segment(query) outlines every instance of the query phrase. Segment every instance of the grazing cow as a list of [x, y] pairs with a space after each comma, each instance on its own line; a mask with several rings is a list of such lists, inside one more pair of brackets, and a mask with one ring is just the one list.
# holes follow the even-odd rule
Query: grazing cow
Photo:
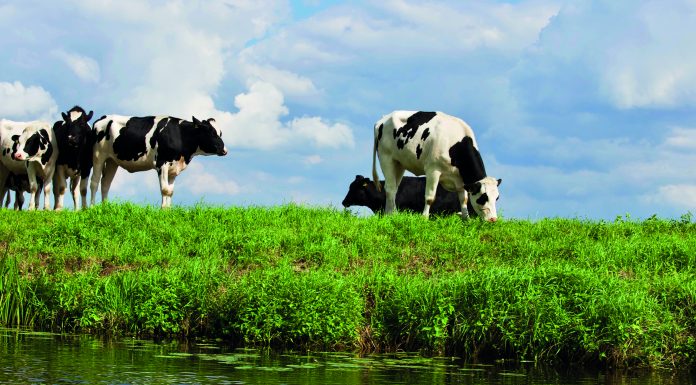
[[[64, 196], [67, 186], [66, 181], [69, 177], [75, 211], [79, 209], [78, 198], [78, 191], [81, 178], [88, 179], [92, 161], [92, 131], [88, 122], [92, 118], [93, 112], [86, 113], [81, 107], [75, 106], [66, 113], [62, 113], [63, 120], [55, 122], [53, 129], [58, 144], [58, 156], [53, 181], [54, 187], [54, 209], [59, 210], [63, 209]], [[86, 207], [86, 183], [82, 192], [82, 207]]]
[[185, 169], [195, 155], [214, 155], [223, 156], [227, 154], [227, 150], [221, 138], [222, 133], [211, 124], [214, 119], [200, 121], [193, 116], [192, 122], [172, 117], [155, 116], [141, 117], [131, 117], [115, 115], [107, 115], [94, 122], [95, 143], [93, 149], [93, 173], [90, 184], [91, 194], [91, 204], [94, 206], [96, 191], [101, 181], [102, 201], [107, 201], [110, 185], [119, 166], [130, 172], [135, 172], [156, 169], [159, 177], [163, 208], [171, 206], [175, 178]]
[[[371, 209], [373, 213], [378, 213], [383, 211], [385, 207], [386, 197], [384, 191], [378, 191], [371, 180], [361, 175], [357, 175], [349, 187], [349, 191], [342, 202], [342, 205], [347, 208], [351, 206], [365, 206]], [[418, 177], [404, 176], [398, 188], [395, 205], [398, 210], [405, 210], [422, 213], [424, 206], [424, 202], [423, 197], [425, 192], [426, 180], [422, 177]], [[439, 185], [436, 192], [436, 198], [430, 210], [431, 213], [437, 215], [449, 215], [459, 213], [461, 209], [459, 199], [457, 194], [446, 190]], [[477, 216], [472, 206], [468, 204], [468, 212], [470, 216]], [[380, 185], [384, 187], [384, 181], [380, 181]]]
[[493, 222], [497, 221], [496, 201], [499, 197], [498, 187], [502, 180], [487, 176], [472, 129], [461, 119], [439, 112], [394, 111], [381, 119], [374, 125], [373, 176], [375, 187], [381, 191], [377, 176], [375, 154], [378, 158], [385, 180], [386, 200], [385, 213], [390, 213], [396, 208], [395, 197], [405, 169], [417, 175], [426, 175], [423, 215], [427, 217], [435, 200], [438, 182], [447, 190], [456, 192], [459, 198], [462, 218], [468, 218], [467, 210], [468, 194], [471, 194], [473, 208], [481, 218]]
[[23, 122], [15, 122], [7, 120], [0, 120], [0, 149], [2, 153], [0, 159], [0, 191], [5, 191], [5, 183], [10, 172], [19, 175], [27, 174], [30, 186], [30, 199], [29, 210], [35, 209], [38, 202], [37, 193], [39, 188], [38, 179], [43, 179], [44, 203], [44, 209], [50, 209], [50, 203], [49, 198], [57, 154], [57, 146], [54, 134], [49, 123], [41, 121]]

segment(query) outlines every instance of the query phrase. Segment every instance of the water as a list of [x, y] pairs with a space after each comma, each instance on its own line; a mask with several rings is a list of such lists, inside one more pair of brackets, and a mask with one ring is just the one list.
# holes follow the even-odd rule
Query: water
[[414, 354], [370, 355], [363, 357], [349, 353], [328, 353], [272, 354], [250, 349], [232, 349], [220, 344], [199, 342], [179, 343], [159, 343], [133, 339], [117, 340], [104, 340], [88, 336], [39, 333], [10, 329], [0, 329], [0, 383], [5, 384], [502, 384], [623, 384], [674, 384], [679, 385], [696, 384], [696, 377], [686, 371], [635, 372], [607, 373], [603, 371], [553, 368], [522, 362], [499, 362], [489, 365], [468, 364], [458, 358], [427, 358]]

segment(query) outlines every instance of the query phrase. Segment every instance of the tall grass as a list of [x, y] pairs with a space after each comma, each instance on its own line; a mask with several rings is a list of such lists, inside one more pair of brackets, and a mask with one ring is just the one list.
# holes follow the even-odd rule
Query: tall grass
[[42, 329], [145, 336], [203, 336], [225, 338], [233, 343], [290, 348], [354, 349], [366, 351], [421, 350], [436, 353], [461, 354], [473, 359], [512, 358], [628, 366], [693, 366], [696, 361], [696, 226], [688, 215], [678, 220], [633, 221], [620, 218], [612, 222], [574, 219], [503, 220], [493, 224], [450, 217], [428, 220], [409, 214], [360, 218], [339, 210], [293, 206], [233, 208], [206, 207], [159, 209], [128, 204], [105, 204], [80, 212], [14, 212], [0, 209], [0, 273], [0, 325], [30, 325]]

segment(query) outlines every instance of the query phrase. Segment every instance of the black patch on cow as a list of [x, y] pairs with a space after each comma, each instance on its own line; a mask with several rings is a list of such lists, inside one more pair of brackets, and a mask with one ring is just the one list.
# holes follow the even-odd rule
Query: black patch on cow
[[421, 137], [421, 141], [425, 141], [428, 137], [430, 134], [429, 128], [425, 128]]
[[407, 141], [405, 141], [400, 138], [400, 139], [397, 140], [396, 144], [398, 149], [403, 149]]
[[[398, 129], [395, 135], [399, 137], [403, 137], [403, 144], [398, 148], [402, 149], [415, 135], [417, 131], [420, 126], [429, 122], [432, 118], [436, 116], [436, 112], [427, 112], [419, 111], [410, 116], [407, 120], [405, 125]], [[398, 147], [398, 141], [397, 144]]]
[[381, 140], [383, 132], [383, 129], [384, 125], [382, 124], [381, 123], [378, 129], [378, 135], [377, 139], [378, 141]]
[[393, 135], [394, 139], [396, 139], [398, 135], [397, 133], [397, 129], [395, 127], [393, 130]]
[[113, 120], [110, 120], [107, 124], [105, 130], [97, 132], [96, 134], [96, 130], [94, 127], [96, 127], [98, 123], [106, 118], [106, 116], [102, 116], [102, 117], [93, 123], [93, 127], [93, 131], [95, 131], [94, 135], [95, 143], [98, 142], [102, 141], [103, 139], [110, 140], [110, 129], [113, 122]]
[[[118, 159], [126, 161], [134, 161], [142, 157], [147, 153], [146, 135], [153, 129], [155, 117], [152, 115], [147, 117], [133, 117], [128, 120], [115, 139], [113, 144], [114, 152]], [[109, 130], [107, 125], [107, 132]]]
[[461, 141], [455, 144], [449, 149], [449, 153], [452, 165], [458, 168], [461, 177], [464, 184], [470, 184], [480, 180], [486, 177], [486, 172], [480, 153], [474, 146], [471, 137], [464, 137]]
[[476, 201], [477, 204], [481, 206], [485, 205], [488, 200], [488, 197], [487, 193], [483, 193]]
[[420, 157], [422, 153], [423, 150], [421, 146], [419, 145], [421, 144], [418, 144], [416, 150], [417, 159], [420, 159]]
[[46, 144], [48, 141], [48, 134], [45, 129], [41, 129], [27, 138], [23, 150], [29, 157], [35, 156], [41, 150], [46, 149]]

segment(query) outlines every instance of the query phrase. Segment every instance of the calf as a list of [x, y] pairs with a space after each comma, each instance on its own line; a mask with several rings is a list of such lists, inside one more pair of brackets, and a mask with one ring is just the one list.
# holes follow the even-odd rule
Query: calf
[[193, 117], [191, 122], [177, 118], [160, 116], [136, 117], [109, 115], [101, 118], [94, 123], [93, 132], [95, 139], [93, 150], [93, 173], [90, 184], [91, 194], [91, 205], [95, 203], [96, 190], [101, 182], [102, 201], [106, 201], [111, 183], [119, 166], [130, 172], [135, 172], [155, 169], [158, 174], [162, 199], [161, 208], [170, 207], [174, 188], [175, 179], [187, 166], [195, 155], [214, 155], [223, 156], [228, 153], [221, 138], [222, 133], [212, 125], [214, 118], [201, 121]]
[[[56, 137], [58, 148], [58, 156], [53, 180], [54, 188], [54, 209], [59, 210], [63, 209], [64, 196], [67, 185], [66, 180], [70, 178], [70, 186], [75, 210], [79, 210], [78, 197], [81, 178], [88, 178], [92, 162], [92, 131], [88, 122], [92, 118], [93, 112], [86, 113], [81, 107], [75, 106], [66, 113], [62, 113], [63, 121], [57, 121], [53, 126], [53, 130]], [[82, 194], [82, 207], [86, 207], [86, 184]]]
[[39, 188], [38, 179], [44, 179], [44, 209], [50, 209], [49, 197], [51, 190], [52, 180], [57, 156], [55, 136], [49, 123], [41, 121], [23, 122], [17, 122], [6, 120], [0, 120], [0, 191], [5, 191], [5, 186], [9, 172], [18, 175], [28, 174], [30, 189], [30, 197], [29, 210], [35, 209], [38, 202], [37, 193]]
[[24, 202], [24, 192], [30, 192], [30, 189], [28, 177], [26, 174], [22, 175], [17, 175], [10, 173], [7, 177], [4, 190], [6, 190], [2, 194], [3, 197], [6, 196], [6, 198], [4, 206], [8, 209], [11, 197], [11, 192], [14, 191], [15, 193], [14, 210], [21, 210], [23, 206]]
[[[343, 207], [358, 206], [365, 206], [371, 209], [373, 213], [382, 213], [385, 207], [386, 196], [383, 191], [377, 189], [371, 180], [361, 175], [357, 175], [354, 181], [350, 184], [348, 192], [342, 202]], [[424, 207], [424, 202], [423, 198], [425, 191], [426, 180], [422, 177], [416, 177], [404, 176], [400, 184], [396, 196], [396, 208], [399, 210], [406, 210], [416, 212], [422, 212]], [[461, 208], [457, 194], [446, 190], [439, 185], [436, 192], [436, 198], [431, 208], [431, 213], [438, 215], [449, 215], [459, 213]], [[468, 212], [470, 216], [477, 216], [472, 206], [468, 204]], [[380, 185], [384, 187], [384, 181], [380, 181]]]
[[395, 199], [398, 188], [406, 169], [416, 175], [426, 175], [423, 215], [427, 217], [436, 197], [436, 187], [440, 184], [447, 190], [456, 192], [459, 198], [462, 218], [468, 217], [467, 209], [468, 193], [472, 196], [474, 209], [481, 218], [493, 222], [497, 220], [496, 201], [499, 197], [498, 187], [502, 180], [487, 176], [472, 129], [461, 119], [439, 112], [394, 111], [381, 119], [374, 125], [373, 176], [375, 187], [381, 190], [376, 171], [376, 158], [377, 156], [385, 179], [386, 200], [385, 213], [391, 213], [396, 207]]

